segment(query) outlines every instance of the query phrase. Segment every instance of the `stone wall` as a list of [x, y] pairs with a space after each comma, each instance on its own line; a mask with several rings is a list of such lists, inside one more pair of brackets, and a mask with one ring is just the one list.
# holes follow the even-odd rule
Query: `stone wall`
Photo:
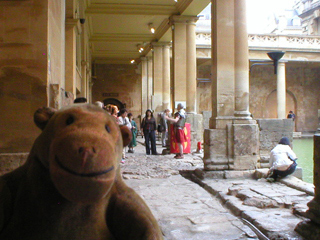
[[1, 2], [0, 14], [1, 18], [0, 32], [0, 111], [3, 116], [0, 120], [0, 153], [12, 153], [25, 152], [29, 151], [34, 140], [39, 133], [39, 131], [33, 123], [33, 115], [37, 108], [43, 106], [47, 106], [47, 90], [48, 46], [47, 38], [48, 32], [48, 8], [47, 1], [38, 0], [32, 1], [9, 1]]
[[[317, 78], [320, 74], [320, 70], [317, 64], [302, 62], [296, 63], [288, 62], [286, 66], [287, 103], [287, 111], [292, 110], [296, 113], [295, 131], [302, 132], [309, 132], [316, 131], [319, 124], [318, 117], [318, 109], [320, 109], [320, 95], [317, 93], [320, 88], [320, 83]], [[253, 67], [250, 76], [250, 111], [255, 119], [260, 118], [276, 118], [276, 75], [273, 74], [273, 66], [269, 65], [263, 66], [261, 65]], [[207, 111], [211, 111], [211, 83], [199, 83], [198, 86], [197, 91], [199, 107], [199, 112]], [[205, 65], [198, 67], [198, 78], [210, 78], [210, 65]], [[206, 118], [204, 118], [204, 122], [206, 122]]]
[[108, 98], [114, 98], [125, 104], [128, 111], [132, 113], [135, 119], [141, 112], [141, 74], [137, 70], [137, 65], [115, 64], [96, 64], [96, 73], [97, 79], [93, 81], [92, 92], [92, 102], [98, 101], [102, 101]]
[[[296, 113], [295, 131], [300, 132], [311, 132], [316, 130], [318, 125], [318, 113], [320, 97], [318, 91], [320, 88], [320, 82], [317, 80], [320, 73], [319, 67], [316, 67], [311, 64], [301, 62], [298, 64], [290, 63], [286, 63], [286, 75], [287, 97], [287, 111], [292, 110]], [[267, 107], [268, 97], [276, 88], [276, 75], [272, 74], [273, 68], [272, 66], [257, 66], [252, 70], [250, 80], [250, 110], [254, 117], [255, 118], [263, 118], [267, 117], [268, 111]], [[290, 103], [291, 107], [288, 106]]]
[[293, 121], [290, 119], [256, 119], [259, 127], [259, 131], [260, 153], [260, 164], [258, 164], [258, 167], [269, 167], [269, 161], [270, 151], [278, 144], [279, 140], [283, 137], [288, 137], [292, 144], [293, 136]]

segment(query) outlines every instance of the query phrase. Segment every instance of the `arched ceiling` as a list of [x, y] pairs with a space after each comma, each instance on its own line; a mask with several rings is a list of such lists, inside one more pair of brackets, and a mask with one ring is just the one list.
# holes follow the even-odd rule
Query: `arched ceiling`
[[[176, 15], [197, 16], [210, 2], [210, 0], [179, 0], [176, 2], [173, 0], [86, 0], [85, 5], [85, 17], [89, 30], [89, 40], [92, 53], [92, 59], [97, 62], [114, 63], [128, 63], [133, 59], [137, 59], [148, 54], [150, 50], [149, 43], [158, 41], [165, 42], [171, 42], [171, 30], [169, 20], [170, 15]], [[157, 29], [153, 35], [150, 31], [149, 26], [150, 22]], [[146, 50], [139, 54], [138, 45], [144, 45]]]

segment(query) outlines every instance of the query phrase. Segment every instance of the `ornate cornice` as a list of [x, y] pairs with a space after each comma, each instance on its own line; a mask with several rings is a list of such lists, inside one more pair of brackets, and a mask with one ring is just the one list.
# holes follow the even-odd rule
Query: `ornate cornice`
[[86, 14], [90, 15], [91, 14], [116, 14], [137, 15], [166, 15], [177, 14], [178, 12], [175, 6], [171, 5], [157, 5], [135, 4], [121, 4], [105, 3], [101, 4], [95, 3], [96, 4], [90, 4], [87, 8], [86, 10]]

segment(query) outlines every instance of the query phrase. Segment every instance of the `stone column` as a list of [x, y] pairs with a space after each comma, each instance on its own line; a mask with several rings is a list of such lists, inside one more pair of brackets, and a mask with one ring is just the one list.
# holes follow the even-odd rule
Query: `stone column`
[[195, 40], [196, 36], [195, 31], [195, 24], [198, 19], [196, 16], [179, 16], [175, 15], [170, 18], [172, 26], [173, 39], [172, 48], [173, 70], [173, 102], [176, 108], [178, 102], [182, 102], [186, 108], [187, 112], [187, 122], [191, 124], [191, 148], [195, 149], [198, 141], [203, 141], [203, 135], [201, 126], [202, 124], [202, 115], [197, 115], [196, 112], [196, 67], [196, 45]]
[[170, 49], [170, 45], [168, 44], [164, 44], [163, 49], [163, 56], [162, 61], [163, 59], [163, 70], [162, 93], [162, 110], [169, 108], [170, 109], [171, 108], [170, 91]]
[[[153, 61], [152, 57], [147, 57], [148, 61], [148, 71], [147, 88], [147, 109], [151, 109], [153, 108], [152, 104], [153, 86]], [[143, 115], [145, 113], [144, 111]]]
[[[190, 85], [193, 77], [196, 82], [195, 76], [196, 72], [195, 33], [195, 28], [194, 24], [199, 18], [195, 16], [181, 16], [175, 15], [170, 17], [170, 21], [172, 25], [172, 48], [173, 70], [173, 102], [176, 103], [177, 101], [186, 103], [187, 99], [187, 89]], [[187, 110], [189, 107], [193, 110], [194, 104], [191, 99], [196, 99], [196, 88], [192, 87], [192, 96], [189, 101], [191, 100], [189, 104], [193, 106], [187, 106]], [[191, 69], [187, 69], [190, 65]], [[189, 72], [192, 75], [188, 76]]]
[[235, 36], [234, 40], [235, 44], [235, 109], [234, 116], [239, 119], [251, 119], [249, 109], [249, 61], [248, 38], [246, 22], [246, 0], [236, 0], [235, 3]]
[[148, 60], [146, 57], [142, 57], [141, 60], [141, 79], [142, 83], [141, 100], [141, 115], [143, 115], [146, 111], [148, 108], [148, 100], [147, 102], [148, 96]]
[[177, 15], [171, 17], [172, 31], [172, 48], [173, 70], [173, 104], [174, 102], [173, 110], [176, 106], [176, 102], [179, 101], [186, 102], [186, 57], [187, 59], [186, 52], [186, 19], [182, 16], [175, 16]]
[[314, 168], [313, 175], [314, 173], [313, 179], [313, 183], [315, 187], [315, 194], [314, 199], [310, 202], [308, 204], [309, 209], [307, 212], [308, 219], [309, 218], [313, 221], [320, 225], [320, 177], [319, 179], [320, 173], [320, 134], [318, 133], [314, 135]]
[[210, 120], [210, 129], [205, 129], [204, 134], [204, 166], [205, 170], [240, 170], [255, 169], [259, 153], [258, 143], [259, 141], [258, 127], [255, 121], [252, 121], [249, 111], [249, 99], [248, 50], [246, 26], [245, 13], [245, 0], [212, 0], [212, 74], [212, 116]]
[[277, 114], [279, 119], [285, 119], [286, 117], [286, 81], [285, 64], [284, 62], [280, 62], [278, 63], [277, 82]]
[[65, 42], [65, 56], [66, 54], [65, 61], [65, 90], [71, 92], [75, 97], [77, 96], [76, 87], [76, 38], [78, 33], [77, 28], [78, 22], [80, 22], [76, 19], [66, 19], [66, 23]]
[[225, 129], [227, 124], [232, 122], [234, 115], [234, 89], [235, 73], [234, 69], [235, 63], [235, 53], [234, 8], [234, 0], [212, 0], [211, 11], [212, 18], [211, 27], [212, 45], [211, 49], [212, 63], [212, 108], [212, 116], [210, 120], [210, 129]]
[[197, 87], [196, 82], [197, 71], [196, 56], [196, 34], [195, 32], [196, 24], [195, 24], [198, 19], [192, 18], [192, 19], [187, 21], [186, 38], [187, 36], [187, 46], [186, 52], [187, 56], [186, 61], [186, 112], [189, 113], [197, 113], [196, 90]]
[[163, 68], [163, 49], [162, 44], [154, 43], [152, 44], [153, 48], [153, 98], [153, 105], [154, 103], [153, 110], [159, 113], [162, 109], [162, 94]]
[[314, 172], [313, 183], [315, 187], [315, 191], [313, 200], [312, 200], [307, 204], [309, 208], [306, 213], [306, 217], [311, 220], [305, 220], [301, 222], [296, 226], [295, 230], [306, 239], [320, 239], [320, 177], [319, 179], [320, 171], [320, 134], [316, 133], [314, 136]]

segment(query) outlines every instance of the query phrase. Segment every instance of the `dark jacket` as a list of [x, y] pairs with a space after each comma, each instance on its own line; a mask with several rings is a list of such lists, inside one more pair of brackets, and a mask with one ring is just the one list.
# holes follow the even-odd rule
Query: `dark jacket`
[[144, 132], [151, 131], [155, 131], [156, 129], [156, 121], [154, 117], [150, 118], [152, 119], [146, 119], [148, 118], [144, 117], [141, 124], [141, 129], [142, 127]]

